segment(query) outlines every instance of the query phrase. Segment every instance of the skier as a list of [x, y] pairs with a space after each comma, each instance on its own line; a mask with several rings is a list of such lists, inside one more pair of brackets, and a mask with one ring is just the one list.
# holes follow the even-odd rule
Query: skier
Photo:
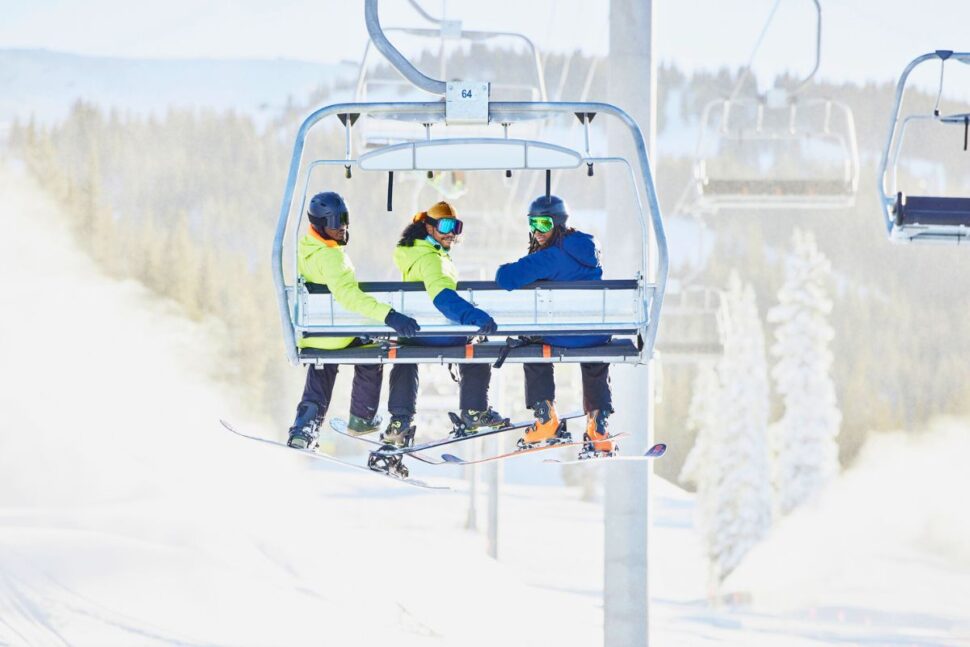
[[[457, 295], [457, 270], [448, 252], [464, 227], [449, 203], [442, 201], [415, 216], [403, 232], [394, 253], [394, 260], [405, 281], [421, 281], [437, 309], [449, 319], [461, 324], [478, 326], [478, 332], [486, 335], [494, 333], [497, 327], [491, 316]], [[415, 431], [413, 424], [419, 383], [417, 364], [395, 364], [391, 370], [388, 406], [391, 418], [381, 437], [383, 443], [397, 447], [411, 446]], [[507, 424], [507, 420], [490, 408], [487, 397], [492, 367], [488, 364], [460, 364], [460, 415], [469, 432], [473, 433], [484, 427]], [[460, 337], [423, 337], [405, 340], [410, 344], [438, 346], [465, 345], [470, 340]], [[369, 465], [382, 470], [405, 470], [398, 460], [385, 460], [373, 453]]]
[[[514, 262], [500, 265], [494, 279], [504, 289], [513, 290], [538, 280], [565, 281], [602, 279], [599, 243], [593, 236], [566, 226], [568, 211], [565, 202], [555, 195], [543, 195], [533, 200], [528, 213], [530, 236], [528, 254]], [[590, 443], [584, 450], [610, 455], [615, 449], [612, 441], [607, 440], [607, 418], [613, 412], [608, 363], [581, 363], [584, 409], [588, 416], [586, 436]], [[524, 367], [526, 406], [531, 409], [537, 421], [525, 431], [523, 442], [530, 445], [549, 440], [557, 434], [559, 421], [555, 408], [555, 386], [553, 365], [549, 363], [525, 363]], [[535, 341], [561, 347], [585, 347], [609, 343], [609, 335], [589, 335], [585, 336], [548, 336]]]
[[[389, 305], [378, 301], [359, 289], [353, 265], [343, 248], [349, 241], [349, 213], [342, 196], [333, 192], [322, 192], [312, 197], [308, 209], [309, 229], [298, 244], [298, 271], [307, 282], [325, 284], [337, 302], [346, 308], [369, 318], [383, 322], [402, 336], [414, 335], [420, 328], [415, 320], [393, 310]], [[308, 368], [303, 396], [297, 408], [296, 419], [289, 431], [288, 446], [301, 449], [313, 449], [316, 445], [318, 429], [328, 409], [338, 369], [336, 363]], [[381, 419], [377, 416], [384, 366], [355, 364], [348, 429], [357, 436], [379, 430]], [[360, 345], [365, 342], [359, 338], [336, 338], [305, 333], [299, 341], [299, 347], [332, 350]]]

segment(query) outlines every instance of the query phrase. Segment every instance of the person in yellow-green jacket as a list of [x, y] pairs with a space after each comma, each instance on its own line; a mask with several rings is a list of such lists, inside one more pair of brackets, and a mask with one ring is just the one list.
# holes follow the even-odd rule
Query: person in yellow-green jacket
[[[349, 213], [342, 196], [333, 192], [323, 192], [312, 197], [308, 209], [309, 229], [298, 245], [298, 271], [307, 282], [326, 285], [337, 302], [345, 308], [369, 318], [383, 322], [402, 336], [413, 336], [420, 328], [415, 320], [393, 310], [390, 305], [380, 302], [360, 290], [353, 266], [343, 247], [349, 242]], [[312, 450], [316, 445], [319, 427], [329, 407], [338, 367], [335, 363], [308, 367], [304, 391], [298, 407], [295, 421], [289, 431], [288, 446]], [[379, 430], [381, 420], [377, 414], [383, 375], [382, 364], [355, 364], [348, 429], [355, 434], [364, 434]], [[314, 348], [332, 350], [363, 344], [360, 338], [338, 338], [305, 333], [298, 343], [301, 348]]]
[[[458, 274], [449, 252], [463, 227], [450, 204], [442, 201], [417, 214], [403, 232], [394, 253], [394, 261], [402, 274], [402, 281], [421, 281], [438, 310], [449, 319], [460, 324], [477, 326], [479, 334], [495, 334], [497, 326], [491, 316], [459, 296], [456, 291]], [[414, 364], [395, 364], [391, 370], [388, 406], [391, 419], [381, 438], [383, 443], [397, 447], [410, 446], [415, 430], [413, 425], [418, 389], [418, 366]], [[481, 429], [507, 424], [508, 420], [490, 408], [488, 402], [488, 391], [491, 374], [491, 364], [462, 364], [460, 368], [460, 399], [461, 417], [467, 431], [473, 433]], [[465, 345], [469, 340], [465, 336], [423, 337], [400, 341], [404, 343], [439, 346], [448, 345]], [[372, 453], [371, 467], [385, 470], [398, 470], [400, 461], [384, 459]]]

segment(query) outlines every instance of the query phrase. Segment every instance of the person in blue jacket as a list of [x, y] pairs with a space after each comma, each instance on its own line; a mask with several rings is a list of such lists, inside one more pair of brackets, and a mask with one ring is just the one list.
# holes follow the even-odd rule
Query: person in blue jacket
[[[555, 195], [543, 195], [533, 200], [528, 213], [530, 240], [528, 254], [514, 262], [500, 265], [494, 279], [504, 289], [513, 290], [540, 280], [561, 281], [602, 280], [602, 268], [598, 241], [593, 236], [566, 226], [568, 211], [563, 200]], [[555, 410], [555, 386], [553, 365], [549, 363], [525, 363], [524, 367], [526, 406], [532, 410], [537, 422], [526, 430], [523, 440], [530, 445], [548, 440], [556, 435], [560, 423]], [[612, 454], [614, 450], [613, 442], [607, 439], [607, 418], [613, 412], [608, 363], [581, 363], [584, 408], [588, 416], [586, 434], [594, 452]], [[581, 336], [548, 336], [541, 339], [542, 343], [564, 347], [588, 347], [610, 342], [610, 335], [585, 335]]]

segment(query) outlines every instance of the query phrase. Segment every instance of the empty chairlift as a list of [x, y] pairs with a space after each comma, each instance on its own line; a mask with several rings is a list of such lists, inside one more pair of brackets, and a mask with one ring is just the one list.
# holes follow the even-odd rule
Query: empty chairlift
[[750, 70], [749, 66], [729, 97], [713, 100], [706, 105], [702, 114], [693, 175], [695, 209], [702, 212], [726, 209], [773, 209], [788, 208], [811, 209], [844, 208], [853, 205], [858, 184], [859, 168], [856, 134], [852, 111], [844, 103], [828, 98], [807, 96], [804, 90], [819, 68], [821, 44], [821, 7], [816, 0], [817, 20], [815, 65], [810, 74], [790, 90], [777, 88], [757, 96], [739, 96], [742, 85]]
[[[945, 50], [939, 50], [918, 57], [906, 66], [897, 84], [894, 105], [890, 121], [889, 136], [883, 151], [879, 173], [878, 190], [883, 217], [891, 240], [900, 243], [965, 243], [970, 235], [970, 183], [968, 179], [970, 127], [970, 112], [945, 113], [941, 110], [946, 65], [951, 61], [970, 65], [970, 52], [961, 53]], [[961, 153], [964, 159], [960, 170], [953, 168], [952, 160], [943, 163], [945, 188], [931, 195], [907, 193], [905, 183], [900, 177], [901, 160], [908, 130], [916, 124], [927, 124], [935, 131], [942, 131], [953, 145], [950, 150]], [[940, 67], [939, 84], [934, 107], [930, 112], [916, 112], [901, 118], [902, 105], [908, 80], [915, 68], [929, 61], [939, 61]], [[944, 153], [946, 149], [932, 151], [937, 155]], [[916, 182], [913, 178], [908, 178], [911, 187]], [[909, 175], [919, 175], [918, 169]]]

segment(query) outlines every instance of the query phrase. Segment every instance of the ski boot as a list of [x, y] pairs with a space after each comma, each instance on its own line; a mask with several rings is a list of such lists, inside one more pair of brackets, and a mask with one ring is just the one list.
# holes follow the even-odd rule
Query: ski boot
[[[400, 416], [394, 415], [381, 436], [382, 450], [391, 450], [412, 446], [416, 429], [413, 425], [411, 416]], [[403, 463], [403, 455], [399, 454], [389, 456], [382, 454], [377, 451], [369, 455], [367, 465], [370, 469], [401, 478], [408, 478], [409, 470]]]
[[313, 450], [317, 447], [318, 430], [323, 421], [319, 406], [312, 402], [301, 402], [298, 406], [296, 419], [293, 425], [289, 430], [287, 445], [293, 448], [308, 450]]
[[518, 440], [517, 445], [520, 449], [527, 449], [544, 444], [549, 444], [570, 440], [570, 435], [566, 432], [564, 423], [559, 420], [553, 402], [545, 400], [533, 404], [532, 409], [536, 422], [525, 430], [524, 436]]
[[379, 430], [382, 420], [381, 416], [376, 414], [370, 419], [363, 418], [352, 414], [348, 418], [347, 431], [351, 436], [362, 436]]
[[485, 410], [479, 411], [467, 409], [463, 409], [460, 415], [461, 435], [468, 435], [475, 434], [482, 430], [499, 428], [508, 425], [510, 421], [489, 407]]
[[607, 418], [610, 412], [600, 410], [589, 411], [586, 430], [584, 437], [584, 444], [579, 454], [580, 459], [609, 457], [615, 455], [617, 448], [613, 441], [607, 439], [609, 435]]

